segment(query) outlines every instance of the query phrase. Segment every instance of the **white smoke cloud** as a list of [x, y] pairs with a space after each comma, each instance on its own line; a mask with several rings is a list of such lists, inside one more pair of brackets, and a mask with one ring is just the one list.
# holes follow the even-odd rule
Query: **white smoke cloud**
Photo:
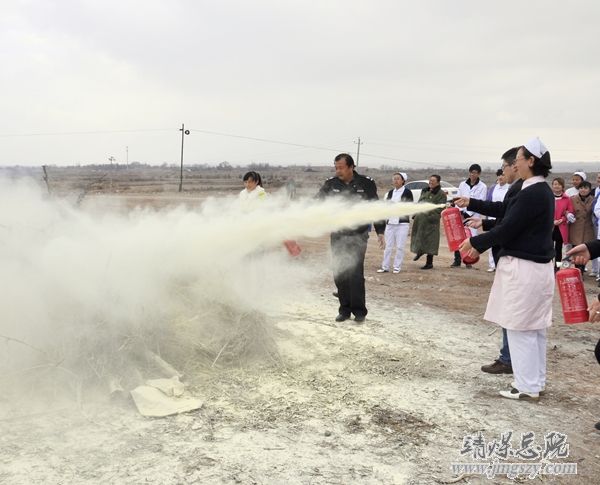
[[[283, 240], [319, 236], [334, 230], [388, 217], [399, 213], [414, 213], [432, 207], [418, 205], [392, 206], [383, 202], [354, 204], [351, 208], [341, 200], [288, 202], [274, 196], [255, 207], [245, 207], [236, 199], [209, 199], [198, 210], [181, 207], [160, 211], [139, 209], [128, 212], [84, 210], [62, 199], [50, 198], [33, 181], [0, 181], [0, 306], [2, 313], [0, 332], [7, 342], [0, 363], [7, 373], [35, 364], [59, 367], [70, 372], [101, 375], [104, 368], [114, 372], [117, 364], [127, 365], [126, 350], [145, 346], [157, 352], [171, 347], [171, 354], [180, 366], [202, 354], [209, 360], [244, 329], [265, 321], [263, 317], [306, 295], [312, 269], [300, 258], [293, 259], [284, 251]], [[258, 339], [269, 339], [266, 331]]]

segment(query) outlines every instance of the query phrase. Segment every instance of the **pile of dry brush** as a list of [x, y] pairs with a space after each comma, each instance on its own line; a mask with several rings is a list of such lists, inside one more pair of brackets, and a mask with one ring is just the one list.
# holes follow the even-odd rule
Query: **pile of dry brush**
[[[6, 346], [5, 358], [0, 360], [0, 379], [5, 390], [5, 399], [17, 398], [28, 399], [41, 392], [48, 397], [68, 395], [80, 401], [86, 392], [91, 390], [115, 396], [123, 394], [152, 378], [176, 376], [190, 380], [224, 366], [243, 366], [257, 359], [278, 364], [280, 360], [273, 337], [273, 327], [264, 314], [256, 312], [247, 312], [219, 302], [206, 302], [194, 308], [202, 308], [201, 312], [177, 316], [169, 321], [135, 322], [100, 322], [61, 335], [39, 347], [8, 335], [0, 335]], [[9, 357], [13, 353], [28, 354], [27, 365], [15, 365], [16, 361], [23, 362], [22, 358], [14, 360]]]

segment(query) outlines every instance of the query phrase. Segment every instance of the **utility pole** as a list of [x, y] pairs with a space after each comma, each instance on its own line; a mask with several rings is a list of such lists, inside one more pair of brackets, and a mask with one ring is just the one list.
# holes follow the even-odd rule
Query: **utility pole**
[[126, 168], [128, 168], [128, 146], [124, 147], [126, 148]]
[[183, 132], [182, 133], [181, 144], [181, 156], [180, 169], [180, 173], [179, 192], [182, 192], [183, 176], [183, 171], [184, 149], [184, 136], [190, 134], [190, 130], [185, 130], [184, 125], [182, 122], [182, 126], [179, 131]]
[[47, 167], [46, 165], [42, 165], [43, 173], [43, 179], [47, 187], [48, 193], [50, 196], [51, 192], [49, 184], [47, 169]]
[[117, 159], [113, 156], [109, 156], [108, 159], [110, 162], [110, 167], [111, 165], [110, 172], [110, 190], [112, 193], [113, 187], [113, 162], [117, 161], [115, 160]]
[[360, 148], [361, 142], [360, 137], [358, 137], [358, 141], [353, 143], [357, 144], [357, 150], [356, 161], [355, 165], [358, 166], [359, 160]]

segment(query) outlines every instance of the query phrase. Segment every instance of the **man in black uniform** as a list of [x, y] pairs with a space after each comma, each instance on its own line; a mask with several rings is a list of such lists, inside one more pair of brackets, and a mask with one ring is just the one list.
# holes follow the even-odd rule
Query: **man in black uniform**
[[[334, 270], [334, 281], [336, 285], [340, 305], [338, 314], [335, 320], [339, 322], [347, 320], [353, 313], [357, 322], [363, 322], [367, 314], [365, 299], [364, 260], [367, 248], [369, 225], [364, 225], [356, 228], [339, 231], [331, 234], [331, 246]], [[345, 197], [350, 201], [378, 199], [376, 185], [371, 178], [360, 175], [354, 170], [355, 166], [353, 159], [349, 154], [340, 154], [334, 158], [336, 176], [327, 180], [316, 196], [322, 199], [328, 197]], [[379, 221], [374, 224], [380, 247], [384, 248], [384, 241], [385, 221]]]

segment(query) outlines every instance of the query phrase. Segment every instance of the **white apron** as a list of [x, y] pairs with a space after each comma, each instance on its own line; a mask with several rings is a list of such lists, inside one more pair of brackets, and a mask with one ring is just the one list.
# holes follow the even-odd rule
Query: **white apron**
[[485, 314], [484, 319], [497, 324], [509, 330], [537, 330], [550, 327], [552, 323], [552, 305], [555, 282], [553, 262], [539, 263], [510, 256], [502, 256], [498, 263]]

